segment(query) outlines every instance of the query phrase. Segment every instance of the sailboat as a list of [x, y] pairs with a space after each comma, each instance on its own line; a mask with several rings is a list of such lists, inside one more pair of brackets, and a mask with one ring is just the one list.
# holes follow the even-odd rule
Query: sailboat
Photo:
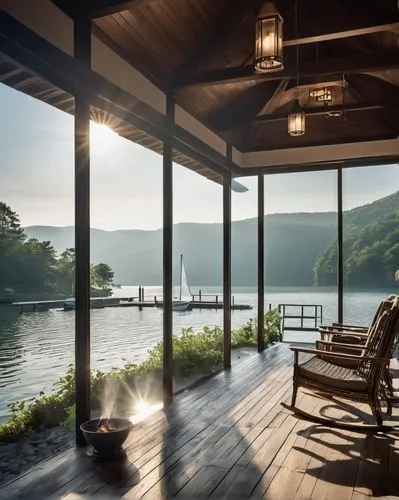
[[[183, 254], [181, 254], [180, 259], [180, 279], [179, 294], [179, 298], [172, 301], [172, 311], [186, 311], [190, 304], [191, 296], [191, 292], [188, 283], [184, 265], [183, 260]], [[184, 296], [187, 300], [184, 300]]]

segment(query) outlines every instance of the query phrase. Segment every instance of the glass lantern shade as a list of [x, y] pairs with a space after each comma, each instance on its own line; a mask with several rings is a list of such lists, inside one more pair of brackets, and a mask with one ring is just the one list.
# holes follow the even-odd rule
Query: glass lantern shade
[[332, 100], [332, 93], [331, 91], [327, 89], [324, 94], [317, 96], [316, 99], [317, 102], [331, 102]]
[[288, 115], [288, 133], [292, 136], [299, 136], [305, 134], [305, 112], [301, 110], [298, 103], [297, 103], [293, 112]]
[[282, 55], [283, 45], [282, 26], [283, 20], [276, 10], [273, 4], [267, 4], [258, 16], [256, 23], [256, 36], [255, 59], [255, 69], [262, 73], [274, 71], [279, 71], [283, 70], [283, 59]]

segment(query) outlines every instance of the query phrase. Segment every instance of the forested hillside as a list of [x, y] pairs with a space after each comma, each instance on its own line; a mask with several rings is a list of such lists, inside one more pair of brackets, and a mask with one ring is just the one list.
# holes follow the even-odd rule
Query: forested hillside
[[[344, 255], [345, 285], [355, 287], [376, 287], [393, 286], [395, 282], [395, 273], [399, 267], [399, 192], [367, 205], [354, 209], [344, 214]], [[316, 259], [315, 270], [315, 281], [316, 285], [328, 286], [336, 283], [337, 255], [336, 239]]]
[[[265, 283], [270, 286], [336, 285], [336, 255], [337, 213], [296, 213], [292, 214], [274, 214], [265, 216]], [[398, 226], [399, 192], [369, 204], [344, 213], [344, 237], [346, 282], [349, 286], [364, 287], [388, 286], [394, 284], [394, 272], [399, 268], [398, 253], [399, 237]], [[107, 262], [115, 272], [115, 280], [122, 284], [158, 285], [162, 283], [162, 230], [148, 231], [137, 230], [107, 231], [91, 229], [91, 259], [94, 263]], [[178, 262], [180, 253], [184, 253], [184, 259], [190, 284], [202, 286], [222, 284], [222, 224], [181, 223], [174, 226], [175, 283], [178, 282]], [[257, 281], [257, 218], [232, 222], [232, 283], [237, 286], [255, 286]], [[61, 228], [37, 226], [25, 228], [26, 236], [50, 242], [58, 252], [74, 246], [74, 231], [72, 227]]]

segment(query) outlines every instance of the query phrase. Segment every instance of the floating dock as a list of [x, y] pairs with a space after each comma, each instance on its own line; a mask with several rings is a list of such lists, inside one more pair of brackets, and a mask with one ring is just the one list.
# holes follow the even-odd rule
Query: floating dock
[[[113, 307], [136, 307], [140, 309], [145, 308], [158, 307], [162, 306], [162, 300], [157, 300], [156, 296], [151, 300], [139, 300], [139, 297], [132, 296], [133, 297], [113, 297], [91, 298], [90, 303], [90, 309]], [[20, 313], [47, 311], [51, 309], [63, 309], [66, 299], [60, 299], [56, 300], [38, 301], [13, 302], [12, 305], [18, 308]], [[190, 303], [188, 310], [197, 309], [223, 309], [223, 300], [218, 296], [214, 296], [216, 300], [198, 300], [197, 296], [193, 296], [193, 299]], [[232, 297], [232, 310], [248, 310], [252, 309], [252, 305], [234, 303], [234, 297]]]

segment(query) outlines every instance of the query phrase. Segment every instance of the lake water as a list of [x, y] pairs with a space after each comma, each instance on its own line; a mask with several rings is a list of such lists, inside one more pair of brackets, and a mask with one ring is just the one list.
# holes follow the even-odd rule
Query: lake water
[[[65, 373], [68, 365], [74, 362], [74, 330], [75, 312], [54, 311], [18, 314], [18, 310], [9, 306], [0, 306], [0, 421], [5, 419], [8, 413], [8, 405], [12, 402], [35, 396], [41, 391], [50, 391], [59, 377]], [[141, 312], [136, 307], [95, 309], [91, 311], [91, 364], [93, 369], [106, 370], [110, 368], [122, 366], [126, 361], [138, 362], [146, 358], [147, 352], [162, 339], [162, 310], [154, 308], [144, 308]], [[336, 320], [337, 302], [336, 289], [316, 289], [308, 287], [299, 289], [283, 288], [273, 288], [266, 291], [265, 306], [283, 304], [319, 304], [323, 306], [323, 324]], [[388, 294], [382, 291], [345, 293], [345, 321], [366, 324], [372, 319], [379, 300]], [[174, 333], [180, 332], [183, 327], [223, 326], [223, 310], [194, 310], [189, 312], [173, 313]], [[235, 302], [253, 305], [253, 310], [232, 311], [232, 328], [240, 326], [250, 318], [256, 316], [257, 296], [255, 288], [236, 288], [233, 292]], [[318, 334], [290, 332], [285, 335], [285, 341], [313, 341]], [[138, 296], [138, 287], [123, 287], [115, 292], [115, 296]], [[145, 292], [147, 298], [162, 295], [162, 287], [146, 287]], [[221, 289], [214, 287], [202, 288], [203, 293], [221, 293]]]

